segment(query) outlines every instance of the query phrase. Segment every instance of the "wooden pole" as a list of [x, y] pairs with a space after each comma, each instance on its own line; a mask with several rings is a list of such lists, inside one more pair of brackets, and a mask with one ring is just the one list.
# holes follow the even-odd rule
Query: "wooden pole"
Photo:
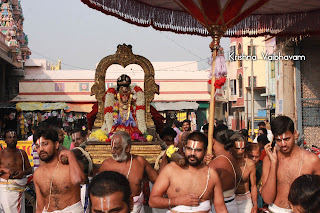
[[215, 81], [215, 76], [214, 72], [215, 66], [215, 62], [217, 54], [217, 49], [215, 48], [213, 48], [212, 57], [212, 70], [211, 89], [210, 103], [209, 116], [209, 122], [208, 137], [208, 141], [207, 154], [212, 154], [213, 142], [214, 120], [215, 106], [215, 92], [216, 90], [214, 85]]

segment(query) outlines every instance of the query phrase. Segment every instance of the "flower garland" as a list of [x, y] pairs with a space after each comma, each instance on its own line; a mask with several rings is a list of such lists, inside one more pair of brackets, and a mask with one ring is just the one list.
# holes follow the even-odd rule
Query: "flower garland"
[[147, 130], [145, 118], [145, 100], [144, 93], [140, 87], [139, 86], [135, 86], [133, 89], [136, 93], [136, 113], [137, 124], [139, 129], [143, 134], [147, 132]]
[[[104, 112], [105, 116], [104, 123], [101, 129], [107, 133], [107, 135], [111, 131], [113, 124], [116, 120], [118, 115], [119, 108], [119, 104], [117, 101], [115, 104], [116, 96], [116, 91], [115, 87], [111, 87], [107, 90], [105, 98], [105, 105]], [[139, 129], [143, 134], [147, 132], [146, 122], [145, 121], [145, 103], [144, 94], [142, 90], [139, 86], [130, 86], [131, 90], [133, 93], [132, 99], [136, 101], [135, 107], [134, 105], [132, 110], [136, 111], [136, 115], [137, 125]]]

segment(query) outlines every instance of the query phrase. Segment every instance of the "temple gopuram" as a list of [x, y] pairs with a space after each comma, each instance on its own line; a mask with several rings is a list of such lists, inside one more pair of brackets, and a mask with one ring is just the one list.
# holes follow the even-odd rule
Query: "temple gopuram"
[[24, 63], [26, 59], [28, 59], [31, 52], [28, 46], [28, 36], [24, 33], [23, 28], [23, 24], [24, 18], [21, 6], [20, 1], [16, 0], [2, 0], [0, 3], [0, 31], [1, 29], [0, 38], [0, 64], [3, 66], [0, 66], [0, 84], [5, 86], [0, 88], [0, 103], [5, 106], [8, 101], [13, 99], [19, 92], [18, 90], [19, 86], [19, 80], [24, 78]]

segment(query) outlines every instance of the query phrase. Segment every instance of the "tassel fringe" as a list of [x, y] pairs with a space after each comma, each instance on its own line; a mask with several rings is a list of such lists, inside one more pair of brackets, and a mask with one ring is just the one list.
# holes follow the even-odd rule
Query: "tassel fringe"
[[[129, 23], [145, 27], [151, 26], [156, 29], [162, 31], [169, 31], [182, 34], [187, 34], [205, 36], [210, 36], [206, 28], [203, 26], [190, 15], [182, 11], [173, 11], [168, 9], [153, 7], [138, 1], [130, 0], [80, 0], [85, 4], [92, 8], [100, 11], [108, 15], [112, 15]], [[279, 36], [290, 36], [313, 35], [320, 35], [320, 10], [315, 10], [317, 11], [298, 13], [263, 15], [251, 15], [234, 26], [225, 32], [224, 37], [254, 37], [266, 35]]]

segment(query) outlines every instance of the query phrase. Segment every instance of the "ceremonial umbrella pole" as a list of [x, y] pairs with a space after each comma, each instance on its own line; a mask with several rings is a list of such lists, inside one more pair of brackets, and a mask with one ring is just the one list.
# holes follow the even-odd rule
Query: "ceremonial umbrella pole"
[[215, 104], [215, 98], [216, 88], [215, 84], [216, 80], [216, 75], [217, 77], [221, 76], [221, 72], [219, 73], [220, 70], [216, 72], [216, 65], [216, 59], [219, 47], [220, 40], [223, 35], [225, 32], [225, 28], [221, 26], [214, 25], [210, 27], [208, 27], [208, 30], [213, 40], [210, 46], [210, 47], [212, 51], [212, 57], [211, 78], [211, 93], [210, 98], [209, 119], [208, 140], [208, 144], [207, 153], [212, 155], [213, 140], [214, 124]]

